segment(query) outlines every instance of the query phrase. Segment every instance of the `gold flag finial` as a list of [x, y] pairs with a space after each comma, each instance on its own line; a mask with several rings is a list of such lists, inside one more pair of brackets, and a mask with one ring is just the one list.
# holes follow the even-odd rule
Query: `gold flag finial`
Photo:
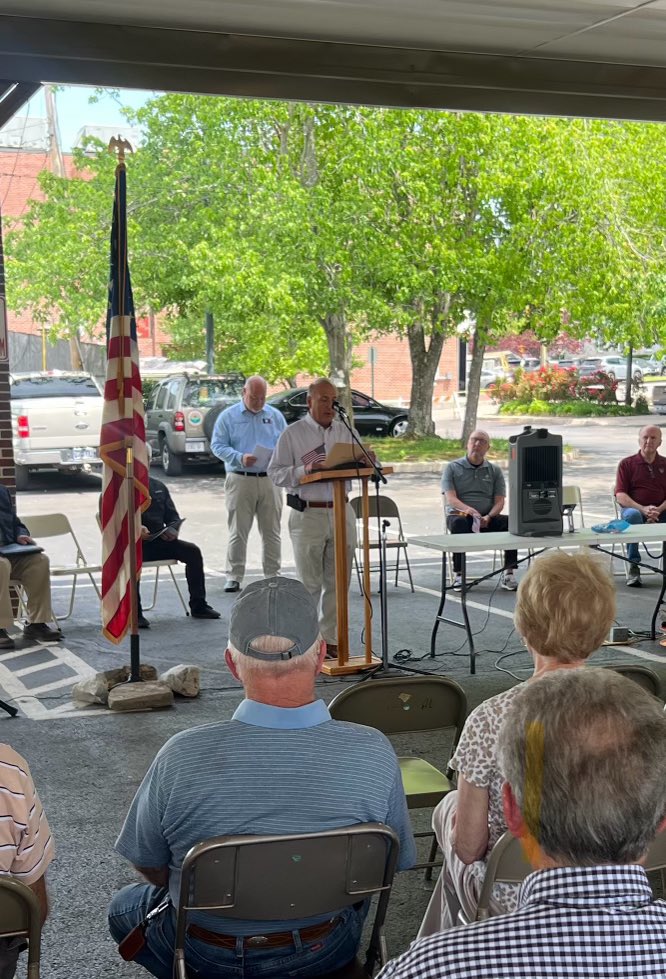
[[110, 153], [115, 153], [117, 152], [119, 164], [124, 164], [125, 160], [125, 152], [133, 153], [132, 145], [120, 135], [111, 138], [108, 145], [108, 149]]

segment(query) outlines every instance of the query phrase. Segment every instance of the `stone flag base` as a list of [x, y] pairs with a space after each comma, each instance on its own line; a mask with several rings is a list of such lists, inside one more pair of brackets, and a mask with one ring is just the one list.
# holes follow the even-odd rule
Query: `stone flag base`
[[134, 711], [161, 708], [173, 706], [174, 698], [173, 692], [167, 684], [159, 681], [143, 681], [143, 682], [119, 684], [110, 690], [108, 696], [108, 708], [119, 711]]

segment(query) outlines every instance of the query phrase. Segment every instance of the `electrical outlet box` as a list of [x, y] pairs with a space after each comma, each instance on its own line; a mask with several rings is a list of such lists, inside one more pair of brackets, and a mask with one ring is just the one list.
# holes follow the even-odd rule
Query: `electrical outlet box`
[[630, 637], [630, 629], [623, 627], [612, 627], [610, 631], [609, 640], [612, 643], [620, 643], [627, 642]]

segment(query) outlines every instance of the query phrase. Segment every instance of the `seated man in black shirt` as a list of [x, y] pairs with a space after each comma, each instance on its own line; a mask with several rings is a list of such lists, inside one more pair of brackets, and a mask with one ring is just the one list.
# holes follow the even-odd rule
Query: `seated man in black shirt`
[[[150, 477], [148, 486], [152, 504], [142, 515], [143, 557], [145, 561], [168, 559], [175, 559], [184, 563], [190, 599], [189, 601], [192, 618], [216, 619], [221, 615], [206, 602], [205, 579], [203, 561], [201, 550], [197, 545], [179, 539], [177, 527], [170, 526], [180, 522], [180, 518], [167, 488], [160, 480]], [[139, 628], [149, 628], [149, 622], [143, 615], [139, 592]], [[145, 539], [164, 529], [164, 533], [152, 540]]]

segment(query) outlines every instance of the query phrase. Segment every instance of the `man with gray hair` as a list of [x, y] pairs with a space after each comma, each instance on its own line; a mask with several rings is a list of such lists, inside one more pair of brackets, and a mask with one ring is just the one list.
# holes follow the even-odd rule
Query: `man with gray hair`
[[[276, 485], [287, 489], [287, 504], [290, 508], [289, 529], [298, 576], [316, 603], [321, 604], [320, 629], [331, 656], [337, 655], [337, 617], [333, 488], [331, 481], [319, 481], [303, 485], [300, 481], [304, 476], [323, 469], [326, 457], [336, 443], [350, 443], [353, 437], [336, 414], [337, 390], [328, 379], [317, 379], [310, 384], [307, 398], [308, 414], [291, 424], [280, 437], [268, 469], [269, 476]], [[356, 518], [349, 503], [346, 508], [346, 584], [348, 589], [356, 539]], [[352, 485], [347, 481], [347, 494]]]
[[666, 719], [660, 703], [637, 684], [607, 669], [560, 670], [529, 683], [514, 699], [500, 733], [500, 765], [504, 776], [503, 802], [508, 827], [521, 841], [534, 871], [522, 883], [517, 911], [416, 941], [406, 953], [386, 966], [378, 979], [474, 979], [549, 979], [560, 976], [569, 979], [662, 979], [666, 974], [666, 902], [654, 899], [642, 862], [652, 841], [666, 824]]
[[[638, 438], [639, 452], [621, 460], [618, 467], [615, 486], [615, 496], [623, 519], [634, 525], [666, 521], [666, 458], [658, 453], [662, 440], [661, 427], [654, 425], [646, 425], [640, 429]], [[628, 568], [626, 582], [628, 587], [641, 587], [639, 543], [629, 543], [627, 547]]]
[[[281, 531], [282, 493], [267, 476], [267, 460], [286, 424], [284, 416], [270, 404], [266, 404], [267, 384], [263, 377], [255, 375], [246, 380], [242, 393], [242, 400], [221, 413], [216, 420], [211, 441], [211, 450], [226, 466], [225, 499], [229, 535], [226, 562], [227, 578], [225, 592], [239, 592], [245, 574], [247, 542], [255, 517], [262, 541], [262, 563], [264, 576], [270, 577], [279, 573], [281, 566]], [[257, 454], [258, 446], [266, 458], [259, 458]]]
[[[128, 885], [116, 894], [109, 910], [110, 931], [119, 943], [144, 922], [151, 909], [165, 905], [147, 925], [144, 944], [133, 959], [159, 979], [171, 979], [175, 930], [174, 904], [178, 901], [181, 864], [190, 847], [218, 835], [307, 833], [373, 821], [389, 824], [400, 838], [399, 869], [406, 869], [415, 862], [415, 849], [397, 758], [385, 736], [371, 728], [332, 720], [324, 702], [316, 698], [315, 683], [326, 649], [319, 633], [316, 607], [302, 584], [292, 578], [275, 577], [250, 584], [232, 608], [226, 662], [233, 675], [244, 685], [245, 698], [230, 719], [180, 732], [161, 749], [138, 790], [115, 848], [135, 866], [148, 883]], [[367, 906], [361, 903], [331, 915], [262, 923], [200, 914], [192, 915], [186, 945], [186, 960], [193, 973], [211, 979], [260, 974], [264, 979], [320, 975], [344, 967], [356, 955]], [[329, 758], [345, 759], [343, 764], [326, 764]]]

